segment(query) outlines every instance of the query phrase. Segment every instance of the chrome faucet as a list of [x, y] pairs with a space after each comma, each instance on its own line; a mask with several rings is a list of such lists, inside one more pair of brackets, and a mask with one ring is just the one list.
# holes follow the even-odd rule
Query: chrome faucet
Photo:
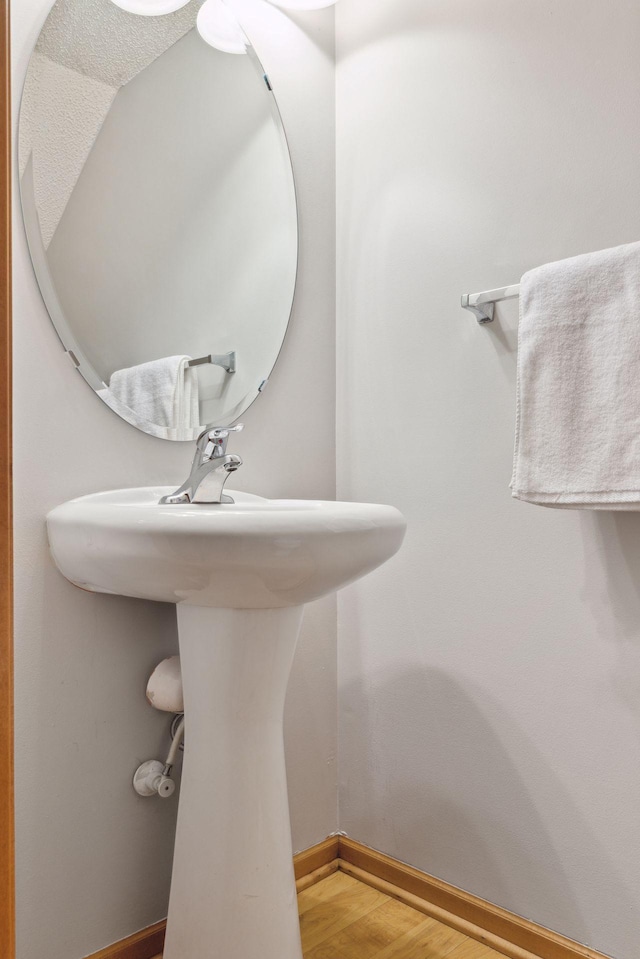
[[161, 498], [160, 504], [211, 503], [234, 503], [233, 499], [222, 491], [230, 473], [242, 466], [242, 460], [237, 454], [227, 454], [226, 450], [229, 433], [243, 430], [243, 423], [233, 426], [209, 428], [201, 433], [197, 441], [196, 450], [189, 477], [183, 485], [173, 493]]

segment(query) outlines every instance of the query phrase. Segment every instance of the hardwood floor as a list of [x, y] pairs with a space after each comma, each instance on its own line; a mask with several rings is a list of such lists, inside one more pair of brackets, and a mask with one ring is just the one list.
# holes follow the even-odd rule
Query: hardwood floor
[[499, 953], [438, 922], [341, 872], [336, 872], [298, 894], [304, 959], [446, 959], [504, 959]]

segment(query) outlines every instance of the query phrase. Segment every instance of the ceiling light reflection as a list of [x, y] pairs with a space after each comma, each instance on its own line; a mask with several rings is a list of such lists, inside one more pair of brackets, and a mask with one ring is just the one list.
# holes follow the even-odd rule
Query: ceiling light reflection
[[127, 12], [138, 15], [149, 16], [158, 16], [173, 13], [187, 4], [190, 0], [111, 0], [114, 4]]
[[234, 54], [245, 54], [249, 43], [247, 38], [235, 17], [222, 0], [206, 0], [198, 12], [196, 24], [199, 34], [210, 45], [223, 52]]
[[325, 8], [335, 4], [338, 0], [267, 0], [272, 4], [284, 9], [295, 10], [315, 10]]

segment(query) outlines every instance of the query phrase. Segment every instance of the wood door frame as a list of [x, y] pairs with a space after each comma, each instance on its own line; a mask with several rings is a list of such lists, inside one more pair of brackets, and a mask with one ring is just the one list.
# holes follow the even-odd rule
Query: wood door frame
[[0, 956], [15, 959], [15, 902], [13, 746], [13, 575], [12, 522], [12, 425], [11, 246], [11, 109], [9, 0], [0, 2], [0, 70], [2, 81], [2, 92], [0, 96], [0, 414]]

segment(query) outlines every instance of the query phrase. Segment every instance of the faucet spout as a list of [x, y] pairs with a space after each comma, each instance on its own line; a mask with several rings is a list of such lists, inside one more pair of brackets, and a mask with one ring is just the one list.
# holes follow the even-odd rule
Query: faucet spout
[[205, 430], [198, 439], [194, 459], [189, 477], [183, 485], [173, 493], [162, 497], [159, 503], [171, 505], [193, 503], [233, 503], [233, 499], [223, 493], [224, 486], [230, 474], [243, 465], [240, 455], [226, 453], [226, 444], [228, 433], [243, 428], [240, 424], [236, 427], [226, 427]]
[[[230, 474], [238, 469], [242, 464], [242, 458], [236, 454], [227, 454], [222, 457], [218, 457], [214, 460], [204, 464], [198, 471], [198, 478], [191, 502], [198, 503], [233, 503], [232, 497], [223, 495], [223, 488]], [[214, 462], [215, 466], [210, 468]]]

